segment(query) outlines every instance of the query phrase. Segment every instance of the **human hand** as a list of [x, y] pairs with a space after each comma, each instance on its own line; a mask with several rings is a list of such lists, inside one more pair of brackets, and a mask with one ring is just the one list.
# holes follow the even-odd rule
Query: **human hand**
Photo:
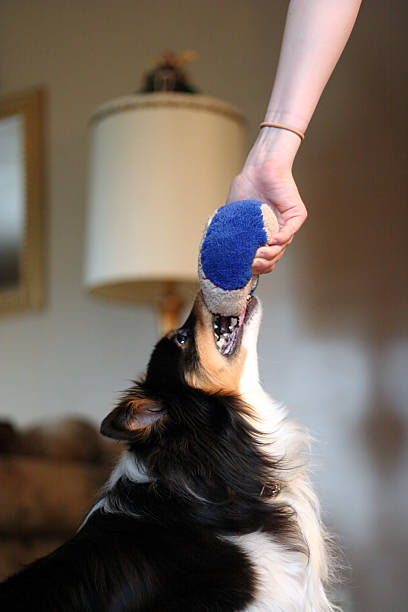
[[245, 199], [255, 199], [269, 204], [276, 215], [279, 225], [279, 232], [273, 235], [267, 246], [258, 249], [253, 264], [253, 271], [257, 274], [270, 272], [282, 256], [297, 230], [301, 227], [307, 216], [306, 208], [301, 198], [292, 175], [293, 150], [290, 155], [287, 150], [282, 147], [273, 146], [274, 151], [270, 151], [262, 141], [262, 135], [249, 155], [242, 171], [233, 180], [227, 200], [229, 202]]

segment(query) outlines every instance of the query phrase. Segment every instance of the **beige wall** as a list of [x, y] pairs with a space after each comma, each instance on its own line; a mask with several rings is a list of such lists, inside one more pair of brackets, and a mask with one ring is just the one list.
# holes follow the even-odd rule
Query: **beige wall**
[[[352, 595], [355, 611], [403, 610], [408, 603], [406, 572], [408, 537], [406, 523], [408, 499], [407, 403], [408, 377], [406, 226], [407, 222], [406, 165], [406, 39], [407, 5], [403, 0], [365, 2], [352, 38], [318, 108], [296, 162], [295, 173], [311, 217], [272, 277], [261, 280], [265, 314], [260, 345], [262, 375], [267, 389], [307, 424], [322, 442], [316, 449], [319, 468], [315, 476], [330, 524], [339, 532], [353, 568]], [[88, 298], [81, 285], [84, 233], [84, 207], [86, 196], [87, 122], [91, 111], [103, 101], [137, 90], [142, 71], [163, 49], [196, 49], [201, 57], [192, 70], [196, 82], [204, 92], [241, 105], [249, 119], [250, 139], [255, 135], [257, 122], [262, 118], [275, 69], [287, 2], [230, 0], [212, 1], [118, 0], [3, 0], [0, 6], [0, 95], [42, 84], [48, 91], [46, 184], [48, 208], [47, 304], [44, 311], [0, 319], [0, 413], [23, 423], [76, 411], [99, 420], [110, 408], [119, 390], [143, 369], [156, 336], [154, 315], [150, 310], [113, 305]]]

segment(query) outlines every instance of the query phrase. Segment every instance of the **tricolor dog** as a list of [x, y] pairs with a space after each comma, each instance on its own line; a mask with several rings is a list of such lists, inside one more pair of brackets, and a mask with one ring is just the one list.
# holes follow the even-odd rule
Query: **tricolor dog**
[[308, 477], [309, 436], [302, 426], [288, 419], [285, 409], [271, 400], [259, 384], [256, 347], [262, 307], [256, 298], [249, 298], [244, 317], [212, 316], [199, 292], [185, 325], [163, 337], [153, 350], [145, 376], [125, 393], [118, 406], [105, 418], [100, 429], [104, 435], [126, 442], [126, 450], [93, 508], [89, 512], [77, 533], [56, 551], [32, 564], [0, 585], [0, 609], [9, 612], [26, 610], [32, 612], [234, 612], [325, 612], [333, 610], [325, 591], [329, 573], [327, 549], [317, 500]]

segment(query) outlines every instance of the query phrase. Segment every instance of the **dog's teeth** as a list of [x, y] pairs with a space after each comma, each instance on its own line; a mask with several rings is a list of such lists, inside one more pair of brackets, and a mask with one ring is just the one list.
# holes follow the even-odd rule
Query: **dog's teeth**
[[218, 349], [223, 355], [227, 355], [233, 352], [234, 348], [234, 343], [239, 325], [240, 321], [239, 317], [233, 316], [227, 317], [216, 315], [214, 315], [213, 322], [214, 339]]

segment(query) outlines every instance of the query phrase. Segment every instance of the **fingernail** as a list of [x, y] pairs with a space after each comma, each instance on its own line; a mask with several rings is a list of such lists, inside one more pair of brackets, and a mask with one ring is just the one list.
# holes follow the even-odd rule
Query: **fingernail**
[[253, 260], [252, 269], [255, 272], [259, 272], [263, 269], [264, 265], [263, 261], [261, 260], [262, 259], [256, 258]]

